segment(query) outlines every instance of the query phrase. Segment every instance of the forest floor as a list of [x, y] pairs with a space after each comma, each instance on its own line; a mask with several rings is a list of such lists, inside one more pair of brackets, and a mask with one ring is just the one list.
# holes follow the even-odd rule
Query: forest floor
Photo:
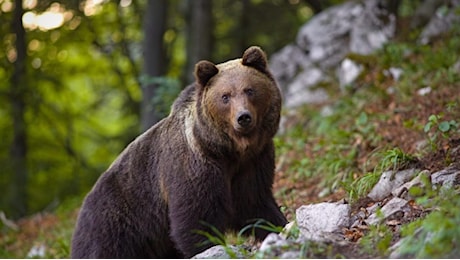
[[[285, 114], [285, 130], [274, 139], [277, 150], [277, 168], [274, 192], [277, 199], [289, 221], [295, 220], [295, 211], [299, 206], [321, 202], [347, 200], [352, 206], [361, 203], [377, 203], [370, 201], [363, 201], [364, 194], [352, 195], [358, 179], [380, 167], [386, 151], [396, 148], [413, 158], [418, 167], [433, 173], [453, 164], [460, 168], [460, 149], [454, 149], [460, 146], [460, 71], [453, 71], [452, 66], [459, 58], [455, 50], [460, 44], [458, 39], [438, 42], [429, 48], [408, 46], [404, 44], [397, 44], [384, 50], [374, 57], [366, 57], [365, 72], [353, 86], [337, 94], [336, 88], [331, 87], [332, 99], [325, 104], [305, 106], [297, 111]], [[27, 257], [68, 258], [70, 254], [70, 241], [82, 196], [61, 204], [55, 211], [39, 213], [15, 222], [3, 219], [0, 232], [0, 258], [23, 258]], [[344, 248], [336, 252], [337, 256], [352, 258], [388, 257], [385, 253], [363, 250], [360, 242], [366, 235], [366, 231], [354, 240], [353, 248]], [[397, 66], [404, 70], [403, 78], [398, 81], [385, 75], [387, 68]], [[437, 127], [443, 122], [450, 122], [450, 129], [429, 127], [429, 123]], [[401, 236], [395, 228], [391, 244], [395, 243]], [[325, 108], [332, 108], [333, 114], [324, 115]], [[416, 221], [416, 218], [399, 221], [405, 223]], [[428, 90], [423, 94], [420, 89]]]
[[[445, 120], [460, 120], [460, 84], [442, 85], [428, 94], [423, 96], [416, 94], [404, 101], [389, 100], [375, 103], [366, 104], [363, 108], [368, 114], [378, 115], [386, 120], [376, 122], [373, 135], [383, 137], [379, 142], [379, 147], [372, 147], [371, 143], [364, 144], [365, 140], [355, 140], [355, 144], [360, 146], [359, 156], [356, 157], [356, 169], [377, 167], [376, 163], [372, 166], [366, 165], [373, 160], [377, 149], [384, 147], [398, 147], [405, 153], [415, 155], [415, 159], [407, 168], [414, 167], [426, 170], [432, 173], [445, 169], [448, 165], [460, 170], [460, 136], [458, 132], [440, 140], [435, 149], [428, 152], [420, 152], [420, 146], [428, 146], [427, 133], [414, 128], [408, 128], [404, 122], [412, 120], [426, 121], [433, 115], [442, 115]], [[323, 180], [324, 176], [317, 174], [306, 179], [299, 174], [292, 176], [291, 165], [287, 164], [280, 167], [277, 173], [274, 188], [278, 193], [277, 200], [280, 205], [285, 205], [288, 209], [286, 215], [291, 222], [295, 219], [295, 210], [303, 205], [325, 202], [336, 202], [344, 200], [350, 203], [354, 211], [377, 203], [384, 204], [385, 199], [381, 201], [373, 201], [366, 197], [361, 197], [357, 200], [352, 201], [344, 185], [331, 190], [320, 184]], [[366, 235], [366, 230], [360, 230], [359, 234], [353, 233], [353, 242], [347, 246], [335, 248], [334, 254], [348, 258], [377, 258], [388, 257], [376, 251], [364, 250], [359, 242], [362, 237]], [[297, 156], [300, 161], [305, 158], [320, 160], [323, 153], [329, 153], [328, 148], [313, 150], [314, 144], [306, 142], [304, 153], [287, 153], [280, 156], [288, 156], [291, 161], [295, 161]], [[400, 219], [396, 220], [397, 225], [407, 224], [423, 217], [428, 213], [421, 209], [417, 215], [402, 215]], [[395, 244], [401, 237], [399, 228], [391, 228], [392, 233], [392, 240], [389, 245]], [[456, 108], [446, 114], [445, 108], [450, 104], [455, 104]], [[334, 152], [340, 153], [340, 148]], [[325, 257], [321, 253], [318, 257]]]
[[[416, 47], [413, 49], [397, 44], [383, 51], [380, 56], [366, 64], [366, 70], [355, 84], [325, 104], [310, 107], [304, 111], [290, 114], [286, 123], [290, 129], [289, 134], [281, 136], [282, 143], [291, 143], [290, 149], [281, 149], [278, 158], [278, 170], [274, 187], [279, 205], [286, 205], [286, 215], [291, 222], [295, 219], [295, 211], [299, 206], [323, 202], [335, 202], [343, 200], [351, 204], [352, 212], [374, 204], [385, 205], [385, 200], [373, 201], [365, 196], [378, 180], [378, 177], [367, 183], [367, 187], [356, 187], [364, 183], [357, 181], [377, 172], [377, 177], [385, 170], [395, 167], [399, 170], [413, 168], [426, 170], [431, 174], [444, 169], [449, 166], [460, 170], [460, 62], [458, 55], [453, 55], [451, 62], [457, 63], [448, 65], [439, 59], [443, 55], [433, 58], [441, 48], [445, 48], [447, 43], [441, 41], [425, 48]], [[372, 233], [369, 227], [349, 235], [352, 242], [349, 246], [336, 248], [333, 255], [349, 258], [380, 258], [389, 256], [389, 247], [399, 241], [403, 235], [401, 231], [411, 223], [421, 222], [413, 226], [431, 225], [423, 221], [430, 211], [425, 209], [417, 202], [427, 200], [426, 196], [421, 196], [419, 200], [415, 199], [409, 202], [417, 213], [403, 215], [379, 231]], [[455, 229], [443, 242], [452, 243], [460, 237], [460, 230], [454, 227], [460, 224], [458, 212], [439, 206], [441, 212], [447, 212], [451, 219], [434, 219], [439, 222], [447, 222]], [[452, 256], [453, 251], [438, 245], [416, 256], [424, 258]], [[410, 159], [400, 165], [388, 164], [389, 155], [396, 151]], [[402, 68], [404, 76], [400, 81], [388, 76], [388, 66]], [[380, 243], [379, 239], [365, 237], [370, 236], [377, 237], [388, 230], [391, 238], [387, 243]], [[397, 58], [394, 50], [400, 48], [405, 49], [404, 59]], [[323, 116], [325, 107], [330, 107], [334, 113]], [[397, 59], [399, 63], [383, 62], [387, 59]], [[331, 255], [318, 254], [309, 257], [331, 257]], [[421, 251], [426, 249], [422, 242], [417, 245]], [[449, 55], [449, 49], [443, 49], [444, 55]], [[455, 203], [445, 207], [456, 207]], [[458, 193], [458, 186], [453, 189]], [[417, 251], [411, 247], [410, 251]], [[454, 250], [454, 255], [459, 252]]]
[[[428, 136], [422, 131], [408, 128], [403, 122], [410, 120], [427, 121], [431, 115], [445, 115], [445, 108], [450, 103], [455, 103], [457, 107], [444, 119], [451, 120], [460, 119], [460, 84], [442, 86], [426, 96], [415, 95], [401, 104], [394, 101], [390, 101], [379, 103], [371, 103], [364, 109], [370, 114], [382, 116], [387, 119], [376, 123], [374, 135], [384, 137], [378, 146], [385, 147], [398, 147], [408, 154], [415, 154], [419, 152], [418, 145], [429, 145], [425, 142]], [[322, 181], [321, 176], [314, 176], [310, 178], [303, 178], [301, 174], [296, 176], [289, 170], [290, 164], [285, 164], [277, 171], [274, 187], [275, 191], [283, 191], [283, 197], [278, 200], [280, 204], [284, 204], [289, 208], [295, 209], [305, 204], [329, 201], [338, 201], [347, 197], [347, 193], [343, 187], [336, 188], [330, 193], [324, 196], [320, 196], [326, 187], [317, 184]], [[444, 169], [451, 163], [456, 164], [460, 169], [460, 149], [455, 150], [455, 154], [451, 154], [452, 160], [447, 160], [446, 156], [452, 149], [460, 146], [460, 137], [458, 133], [441, 141], [436, 150], [419, 155], [416, 160], [419, 168], [428, 170], [432, 173]], [[327, 151], [317, 150], [313, 151], [314, 144], [305, 143], [305, 150], [303, 154], [286, 153], [280, 156], [290, 157], [291, 161], [300, 160], [306, 157], [311, 159], [320, 158], [322, 153]], [[369, 162], [375, 154], [376, 147], [365, 147], [370, 144], [358, 144], [364, 147], [356, 161], [358, 167], [370, 167], [364, 164]]]

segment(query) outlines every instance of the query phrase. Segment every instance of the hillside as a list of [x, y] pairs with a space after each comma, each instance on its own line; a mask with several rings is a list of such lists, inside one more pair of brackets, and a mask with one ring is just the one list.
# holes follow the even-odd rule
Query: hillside
[[[380, 202], [366, 200], [365, 196], [377, 181], [384, 170], [409, 168], [414, 165], [431, 173], [441, 170], [449, 166], [460, 168], [460, 57], [458, 51], [460, 47], [460, 38], [456, 34], [446, 36], [430, 45], [418, 45], [406, 43], [391, 43], [374, 55], [365, 56], [349, 55], [351, 59], [366, 67], [356, 82], [339, 92], [338, 82], [324, 86], [332, 98], [323, 104], [303, 106], [295, 111], [285, 111], [282, 129], [275, 140], [277, 151], [277, 175], [274, 187], [275, 196], [289, 220], [294, 220], [295, 211], [299, 206], [317, 202], [347, 200], [354, 208]], [[383, 224], [363, 230], [353, 238], [354, 246], [352, 252], [334, 251], [332, 255], [323, 250], [316, 254], [310, 252], [308, 257], [388, 257], [388, 248], [401, 238], [413, 236], [415, 228], [428, 225], [434, 231], [439, 230], [443, 243], [431, 245], [429, 250], [424, 250], [416, 257], [450, 257], [459, 245], [460, 229], [450, 229], [436, 223], [448, 223], [452, 228], [460, 225], [458, 184], [450, 200], [445, 200], [434, 191], [415, 193], [412, 203], [427, 213], [387, 225]], [[37, 214], [13, 223], [3, 218], [1, 223], [0, 244], [0, 258], [23, 258], [29, 256], [49, 258], [69, 258], [69, 244], [75, 220], [82, 197], [69, 201], [61, 202], [56, 210]], [[402, 69], [402, 76], [397, 79], [389, 74], [390, 68]], [[426, 249], [427, 244], [423, 241], [409, 245], [414, 248]], [[434, 205], [435, 209], [425, 210]]]

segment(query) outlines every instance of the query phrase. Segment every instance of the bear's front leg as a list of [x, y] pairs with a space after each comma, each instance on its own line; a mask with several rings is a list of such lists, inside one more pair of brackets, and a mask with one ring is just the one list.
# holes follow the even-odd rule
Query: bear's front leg
[[230, 187], [222, 173], [218, 171], [210, 172], [192, 173], [193, 176], [187, 176], [186, 179], [182, 178], [180, 183], [176, 177], [176, 181], [171, 187], [168, 198], [171, 236], [178, 250], [181, 251], [185, 258], [189, 258], [213, 246], [206, 236], [199, 232], [206, 232], [214, 236], [218, 236], [211, 229], [216, 228], [219, 232], [223, 233], [227, 227], [229, 220], [232, 215], [231, 198]]
[[[236, 211], [235, 214], [236, 217], [232, 227], [238, 231], [250, 225], [253, 225], [262, 219], [276, 226], [284, 227], [288, 223], [287, 220], [280, 210], [274, 198], [272, 191], [272, 187], [274, 179], [274, 153], [273, 144], [268, 144], [259, 156], [240, 167], [238, 174], [232, 181], [232, 196]], [[249, 234], [253, 233], [258, 240], [262, 240], [271, 232], [266, 229], [254, 226], [254, 228], [249, 228], [247, 232]], [[267, 225], [264, 222], [259, 225]]]

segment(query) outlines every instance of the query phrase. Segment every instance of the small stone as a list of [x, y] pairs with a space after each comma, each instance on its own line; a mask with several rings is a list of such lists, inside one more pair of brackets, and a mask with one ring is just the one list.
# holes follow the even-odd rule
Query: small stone
[[363, 70], [363, 66], [347, 58], [342, 61], [338, 70], [337, 73], [341, 89], [342, 88], [343, 88], [352, 83], [353, 83]]
[[365, 221], [370, 225], [374, 225], [383, 220], [383, 221], [390, 217], [394, 214], [401, 211], [404, 211], [404, 207], [409, 203], [405, 200], [400, 198], [395, 197], [389, 201], [382, 207], [380, 211], [382, 215], [382, 217], [378, 216], [380, 214], [374, 213]]
[[271, 233], [265, 238], [261, 245], [259, 249], [261, 251], [267, 251], [272, 249], [273, 248], [277, 248], [285, 246], [289, 245], [288, 244], [288, 242], [284, 238], [277, 234], [273, 233]]
[[457, 168], [453, 166], [451, 166], [432, 174], [431, 177], [433, 188], [436, 188], [436, 186], [441, 186], [445, 188], [450, 188], [456, 185], [460, 184], [460, 169]]
[[417, 90], [417, 94], [421, 96], [424, 96], [430, 93], [432, 89], [431, 88], [430, 86], [426, 87], [425, 87]]
[[390, 195], [393, 190], [399, 187], [406, 182], [412, 179], [418, 171], [417, 169], [407, 169], [409, 170], [397, 171], [399, 172], [389, 171], [383, 172], [377, 184], [373, 188], [367, 196], [375, 201], [379, 201]]
[[[245, 258], [245, 257], [241, 252], [239, 247], [231, 245], [226, 247], [225, 247], [221, 245], [216, 245], [194, 256], [192, 259], [219, 259], [240, 258]], [[230, 254], [229, 255], [228, 250], [230, 250]]]
[[392, 191], [392, 195], [396, 197], [400, 197], [406, 199], [410, 199], [408, 196], [408, 190], [416, 186], [424, 187], [424, 184], [422, 180], [424, 178], [429, 178], [430, 174], [429, 171], [425, 170], [421, 172], [415, 177], [415, 178]]
[[347, 227], [348, 228], [350, 224], [350, 208], [349, 204], [327, 203], [320, 203], [300, 207], [296, 211], [296, 218], [298, 226], [302, 236], [307, 239], [318, 241], [326, 241], [332, 236], [330, 235], [341, 233], [343, 228]]

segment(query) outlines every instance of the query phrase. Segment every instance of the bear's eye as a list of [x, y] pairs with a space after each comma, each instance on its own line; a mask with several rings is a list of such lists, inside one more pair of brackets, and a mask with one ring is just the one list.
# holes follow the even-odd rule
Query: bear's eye
[[244, 91], [246, 94], [247, 95], [250, 97], [254, 96], [255, 92], [252, 88], [247, 88], [249, 89], [245, 89]]
[[229, 94], [225, 94], [223, 95], [222, 96], [222, 100], [224, 104], [227, 104], [228, 103], [230, 99], [230, 95]]

